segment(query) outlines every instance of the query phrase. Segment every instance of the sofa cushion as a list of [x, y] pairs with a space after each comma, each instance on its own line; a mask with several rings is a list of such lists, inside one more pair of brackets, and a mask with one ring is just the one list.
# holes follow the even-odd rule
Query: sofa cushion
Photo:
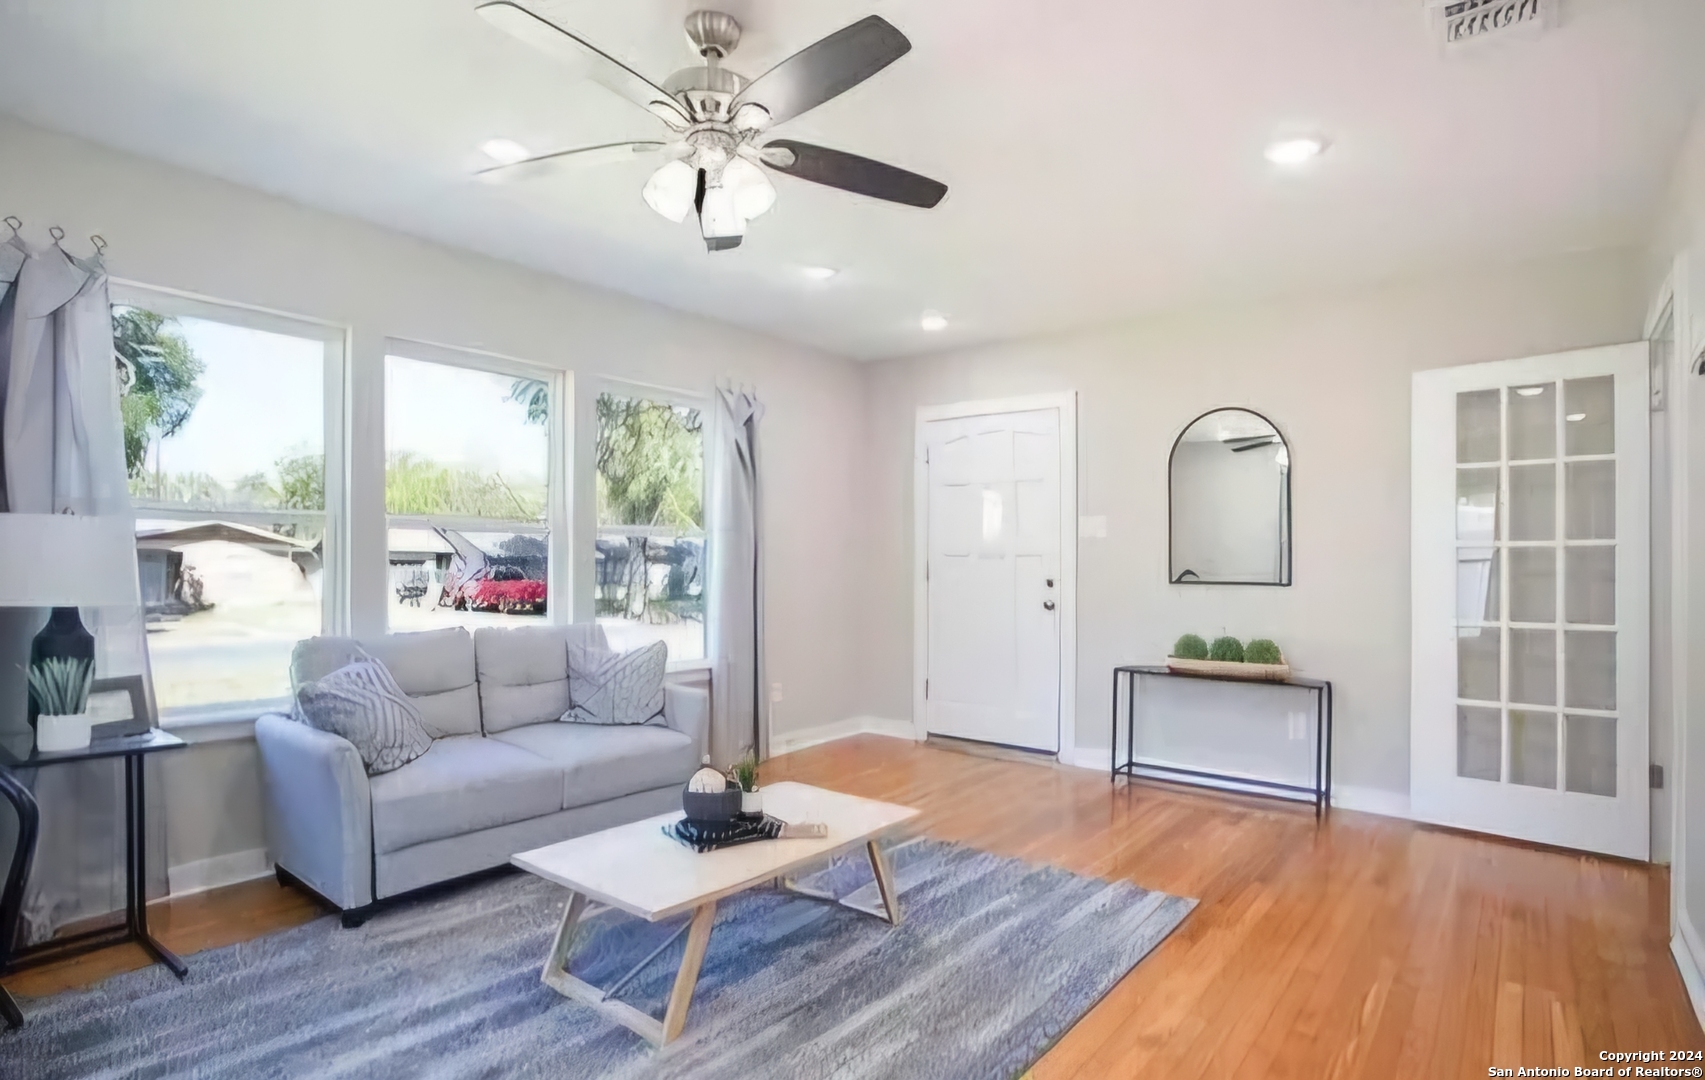
[[425, 754], [398, 769], [375, 777], [370, 781], [374, 846], [380, 852], [396, 851], [417, 843], [463, 834], [555, 812], [561, 809], [563, 767], [519, 747], [475, 734], [436, 739]]
[[301, 686], [296, 695], [297, 708], [306, 724], [342, 737], [354, 745], [370, 777], [392, 771], [422, 756], [433, 743], [423, 726], [417, 706], [401, 691], [385, 666], [374, 659], [360, 659]]
[[561, 805], [565, 810], [663, 786], [684, 784], [700, 764], [692, 738], [662, 724], [602, 726], [552, 722], [515, 728], [493, 736], [490, 741], [508, 743], [556, 764], [563, 770]]
[[568, 652], [571, 646], [591, 645], [605, 647], [604, 631], [595, 622], [565, 626], [516, 627], [482, 627], [475, 631], [474, 638], [483, 728], [489, 735], [524, 725], [558, 719], [570, 706]]
[[385, 635], [361, 640], [359, 645], [387, 666], [400, 687], [420, 707], [424, 727], [433, 738], [481, 733], [474, 645], [471, 636], [460, 626], [440, 630]]
[[308, 683], [318, 680], [353, 662], [372, 658], [354, 638], [329, 635], [321, 635], [298, 641], [292, 650], [290, 666], [291, 689], [293, 695]]

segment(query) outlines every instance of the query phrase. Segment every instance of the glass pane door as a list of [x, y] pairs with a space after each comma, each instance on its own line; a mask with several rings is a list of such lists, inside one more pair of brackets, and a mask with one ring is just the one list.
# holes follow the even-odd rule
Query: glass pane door
[[1464, 780], [1617, 797], [1617, 440], [1613, 375], [1597, 375], [1460, 391], [1456, 395], [1456, 718], [1456, 775]]

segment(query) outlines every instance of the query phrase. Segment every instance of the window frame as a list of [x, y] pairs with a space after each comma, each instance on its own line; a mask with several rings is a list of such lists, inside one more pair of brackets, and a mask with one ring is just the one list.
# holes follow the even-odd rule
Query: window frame
[[[542, 528], [547, 534], [547, 605], [542, 625], [565, 625], [573, 621], [573, 543], [569, 486], [574, 475], [568, 432], [567, 402], [573, 399], [573, 372], [491, 352], [386, 336], [381, 354], [380, 401], [381, 434], [379, 470], [380, 512], [386, 536], [394, 520], [430, 527], [434, 524], [475, 531], [492, 531], [491, 525], [524, 524], [514, 519], [391, 515], [386, 506], [384, 471], [389, 457], [389, 357], [520, 379], [545, 381], [550, 396], [547, 426], [546, 514], [543, 526], [526, 523], [530, 528]], [[378, 553], [380, 578], [388, 581], [388, 539]], [[383, 631], [390, 634], [390, 606], [387, 601], [382, 618]]]
[[702, 656], [696, 659], [669, 659], [665, 669], [669, 672], [708, 670], [714, 667], [710, 644], [711, 604], [709, 574], [713, 556], [711, 541], [714, 526], [710, 494], [715, 465], [711, 428], [716, 391], [699, 392], [610, 375], [597, 375], [584, 380], [586, 392], [582, 417], [586, 437], [576, 443], [577, 456], [584, 462], [584, 485], [575, 492], [587, 501], [582, 529], [586, 535], [575, 537], [586, 557], [583, 572], [586, 580], [584, 620], [596, 622], [594, 595], [596, 587], [595, 552], [599, 529], [596, 489], [597, 478], [596, 447], [598, 437], [597, 398], [606, 394], [697, 410], [702, 417], [701, 437], [703, 441], [703, 490], [700, 495], [704, 518], [704, 612]]
[[[350, 626], [349, 581], [351, 566], [348, 502], [350, 457], [350, 328], [329, 321], [121, 278], [109, 278], [109, 306], [135, 307], [171, 317], [190, 318], [320, 342], [323, 346], [324, 537], [322, 544], [321, 635], [347, 634]], [[171, 729], [175, 721], [213, 722], [236, 717], [248, 717], [288, 704], [288, 696], [158, 708], [160, 726]], [[132, 504], [132, 518], [145, 516], [167, 520], [202, 520], [217, 512], [147, 507], [140, 510]], [[232, 511], [233, 521], [254, 512]]]

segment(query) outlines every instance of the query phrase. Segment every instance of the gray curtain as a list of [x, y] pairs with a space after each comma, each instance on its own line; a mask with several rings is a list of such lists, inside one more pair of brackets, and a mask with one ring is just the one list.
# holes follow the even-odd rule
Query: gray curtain
[[709, 645], [713, 663], [713, 703], [709, 748], [713, 766], [724, 769], [749, 751], [768, 758], [767, 696], [764, 689], [763, 561], [758, 426], [765, 409], [749, 388], [719, 387], [713, 409], [709, 520]]
[[[0, 512], [132, 516], [125, 470], [107, 274], [99, 258], [78, 260], [55, 245], [26, 256], [0, 309]], [[42, 831], [24, 902], [22, 938], [26, 943], [45, 939], [63, 926], [122, 909], [124, 895], [123, 790], [121, 761], [107, 760], [45, 768], [26, 778], [42, 808]], [[149, 675], [139, 587], [134, 605], [82, 609], [83, 620], [96, 638], [96, 676]], [[0, 656], [9, 668], [26, 661], [31, 638], [48, 613], [11, 612], [0, 623]], [[157, 784], [150, 806], [151, 895], [164, 891], [164, 815], [159, 812]], [[0, 723], [22, 723], [24, 699], [9, 693], [0, 704]]]

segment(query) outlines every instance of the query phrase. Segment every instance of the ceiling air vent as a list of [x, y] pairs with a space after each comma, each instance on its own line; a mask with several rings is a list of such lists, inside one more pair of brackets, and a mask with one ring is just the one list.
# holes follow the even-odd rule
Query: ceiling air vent
[[1555, 0], [1435, 0], [1430, 4], [1442, 43], [1448, 50], [1484, 41], [1535, 35], [1554, 22]]

